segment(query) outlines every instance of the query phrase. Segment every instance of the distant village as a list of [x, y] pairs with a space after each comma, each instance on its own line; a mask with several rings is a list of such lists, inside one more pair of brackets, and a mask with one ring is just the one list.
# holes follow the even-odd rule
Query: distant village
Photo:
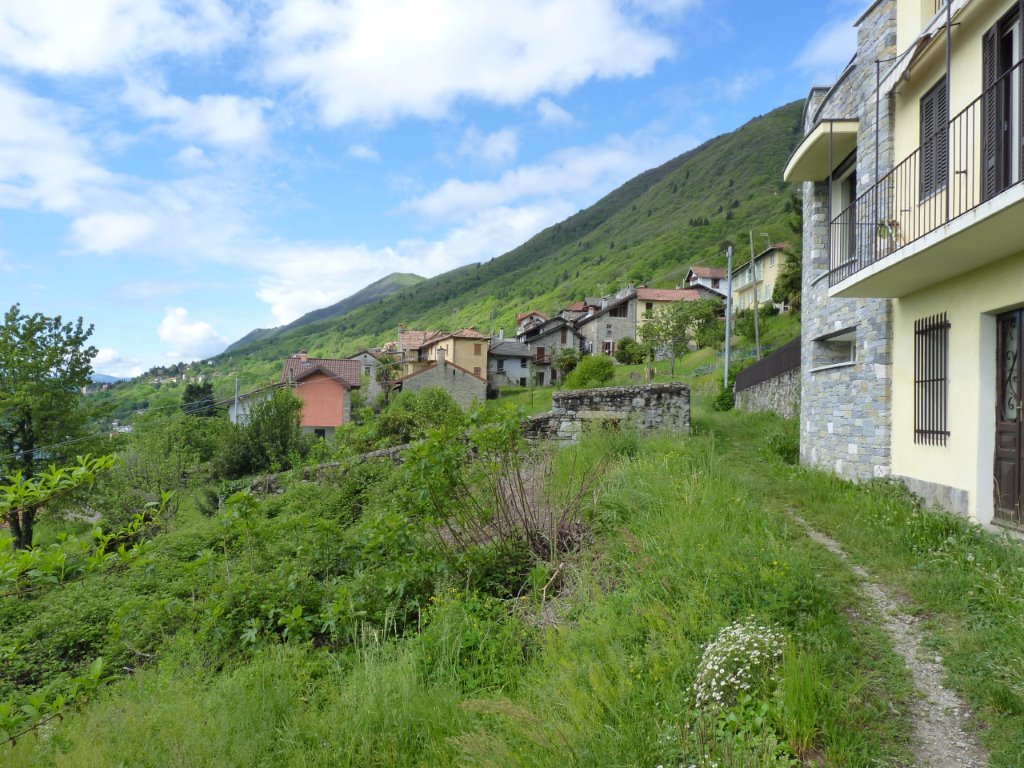
[[[724, 315], [729, 275], [725, 268], [694, 266], [689, 269], [683, 286], [668, 289], [629, 285], [611, 296], [586, 297], [549, 316], [533, 309], [516, 315], [515, 337], [506, 337], [503, 330], [491, 335], [470, 327], [454, 331], [420, 330], [398, 325], [396, 338], [379, 348], [364, 350], [345, 358], [314, 358], [305, 349], [284, 360], [279, 381], [236, 396], [228, 407], [232, 423], [244, 423], [254, 405], [268, 398], [275, 389], [291, 388], [303, 402], [302, 430], [325, 438], [351, 419], [352, 391], [360, 388], [368, 399], [376, 399], [381, 393], [415, 392], [428, 388], [443, 388], [463, 407], [485, 400], [489, 394], [506, 387], [553, 386], [559, 384], [561, 355], [614, 355], [623, 340], [642, 341], [642, 328], [663, 310], [677, 303], [704, 300], [720, 301]], [[787, 243], [771, 245], [746, 264], [732, 271], [732, 305], [734, 313], [771, 300], [774, 283], [786, 258]]]

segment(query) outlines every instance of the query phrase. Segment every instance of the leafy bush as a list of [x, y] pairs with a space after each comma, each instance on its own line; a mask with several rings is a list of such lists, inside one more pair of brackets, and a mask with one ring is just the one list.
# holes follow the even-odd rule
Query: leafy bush
[[788, 421], [765, 434], [763, 441], [763, 449], [768, 456], [777, 457], [787, 464], [796, 465], [799, 461], [799, 427], [795, 421]]
[[226, 478], [237, 478], [255, 473], [288, 469], [292, 465], [294, 457], [303, 458], [308, 452], [313, 439], [302, 433], [300, 425], [302, 402], [290, 390], [275, 390], [269, 398], [253, 406], [250, 412], [248, 421], [243, 425], [234, 425], [228, 433], [224, 450], [215, 462], [217, 475]]
[[572, 389], [581, 389], [591, 387], [599, 387], [611, 381], [614, 375], [614, 365], [610, 357], [602, 355], [585, 356], [565, 380], [565, 387]]
[[626, 365], [633, 365], [643, 363], [646, 351], [643, 345], [628, 337], [624, 337], [616, 343], [615, 359], [620, 363]]

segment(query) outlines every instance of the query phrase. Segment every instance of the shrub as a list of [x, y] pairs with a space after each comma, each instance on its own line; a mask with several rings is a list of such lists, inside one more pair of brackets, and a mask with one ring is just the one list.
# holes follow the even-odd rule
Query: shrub
[[614, 365], [610, 357], [602, 355], [593, 355], [584, 357], [564, 382], [566, 387], [570, 389], [579, 389], [591, 387], [598, 387], [608, 383], [614, 377]]
[[224, 451], [216, 460], [217, 475], [227, 478], [238, 478], [249, 474], [290, 468], [292, 458], [303, 458], [308, 452], [312, 440], [302, 433], [300, 425], [302, 403], [290, 390], [275, 390], [268, 399], [253, 406], [247, 424], [237, 425], [229, 432]]
[[626, 365], [633, 365], [643, 363], [645, 356], [645, 350], [643, 346], [627, 336], [618, 341], [616, 345], [615, 358], [619, 363]]
[[787, 421], [766, 434], [763, 441], [764, 453], [772, 457], [777, 457], [787, 464], [796, 465], [799, 461], [799, 431], [798, 424], [794, 421]]

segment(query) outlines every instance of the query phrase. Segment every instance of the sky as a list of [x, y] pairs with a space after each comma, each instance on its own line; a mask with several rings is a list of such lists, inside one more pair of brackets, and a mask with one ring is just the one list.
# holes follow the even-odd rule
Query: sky
[[773, 2], [762, 0], [4, 0], [0, 0], [0, 309], [19, 302], [22, 310], [93, 323], [97, 372], [130, 377], [157, 365], [209, 357], [256, 327], [274, 327], [339, 300], [393, 271], [428, 276], [504, 254], [539, 231], [588, 206], [637, 174], [836, 79], [855, 49], [854, 22], [867, 0]]

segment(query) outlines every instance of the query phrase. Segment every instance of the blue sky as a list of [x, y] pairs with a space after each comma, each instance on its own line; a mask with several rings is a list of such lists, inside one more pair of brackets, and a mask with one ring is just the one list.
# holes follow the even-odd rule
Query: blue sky
[[24, 309], [93, 322], [98, 372], [134, 376], [153, 365], [210, 356], [253, 328], [278, 325], [338, 300], [392, 271], [432, 275], [499, 255], [596, 200], [636, 174], [834, 79], [852, 54], [855, 39], [851, 25], [867, 2], [759, 2], [748, 0], [361, 0], [2, 0], [0, 9], [0, 308], [19, 301]]

